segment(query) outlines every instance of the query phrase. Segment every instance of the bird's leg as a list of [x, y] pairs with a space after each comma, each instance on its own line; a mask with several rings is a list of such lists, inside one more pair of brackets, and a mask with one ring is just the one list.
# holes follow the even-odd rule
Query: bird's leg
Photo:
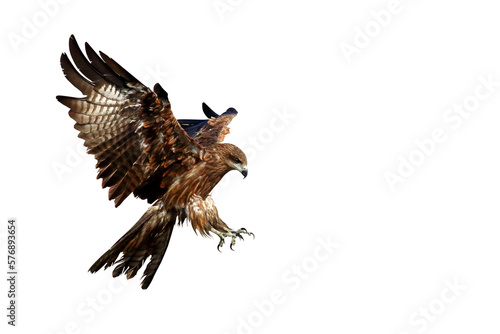
[[236, 230], [229, 228], [219, 216], [217, 210], [211, 197], [209, 195], [204, 199], [197, 195], [193, 195], [190, 200], [185, 212], [185, 216], [190, 220], [195, 231], [199, 231], [202, 235], [207, 235], [211, 232], [219, 236], [220, 240], [217, 248], [220, 252], [220, 248], [224, 245], [226, 236], [231, 238], [230, 248], [232, 249], [236, 242], [236, 238], [239, 238], [243, 240], [243, 234], [254, 236], [254, 234], [243, 228]]
[[224, 244], [224, 239], [227, 237], [231, 237], [231, 241], [230, 248], [232, 251], [234, 246], [236, 242], [236, 237], [241, 238], [239, 239], [244, 240], [242, 234], [252, 235], [255, 239], [254, 233], [248, 232], [245, 228], [241, 228], [237, 230], [233, 230], [228, 227], [224, 224], [224, 227], [218, 229], [214, 227], [211, 228], [211, 232], [219, 236], [220, 240], [219, 244], [218, 244], [217, 248], [220, 252], [220, 246], [221, 248]]

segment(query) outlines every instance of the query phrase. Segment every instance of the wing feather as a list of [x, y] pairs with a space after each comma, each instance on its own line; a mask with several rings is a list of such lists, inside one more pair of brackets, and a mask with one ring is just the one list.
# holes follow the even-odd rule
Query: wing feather
[[185, 119], [180, 119], [179, 123], [189, 136], [193, 138], [197, 143], [203, 147], [208, 147], [214, 145], [223, 141], [225, 137], [229, 132], [228, 126], [232, 119], [237, 115], [237, 111], [233, 108], [229, 108], [227, 111], [220, 115], [216, 113], [203, 102], [202, 107], [204, 114], [209, 118], [205, 120]]
[[140, 83], [137, 79], [126, 70], [120, 65], [111, 58], [109, 57], [104, 53], [100, 51], [99, 53], [102, 58], [109, 67], [116, 73], [122, 77], [129, 82], [135, 82]]
[[[86, 42], [85, 47], [86, 57], [79, 47], [73, 35], [69, 41], [70, 54], [74, 64], [64, 52], [61, 57], [61, 66], [66, 77], [74, 86], [84, 94], [83, 98], [57, 96], [58, 100], [70, 109], [69, 114], [75, 122], [75, 128], [80, 132], [78, 136], [84, 140], [89, 154], [93, 154], [97, 161], [98, 178], [102, 179], [103, 188], [109, 187], [109, 197], [118, 206], [132, 193], [151, 202], [157, 200], [169, 186], [168, 182], [176, 176], [189, 170], [199, 159], [201, 146], [187, 135], [172, 113], [167, 93], [160, 87], [159, 94], [152, 91], [141, 83], [120, 65], [102, 52], [98, 54]], [[158, 175], [163, 176], [162, 182], [158, 182]]]

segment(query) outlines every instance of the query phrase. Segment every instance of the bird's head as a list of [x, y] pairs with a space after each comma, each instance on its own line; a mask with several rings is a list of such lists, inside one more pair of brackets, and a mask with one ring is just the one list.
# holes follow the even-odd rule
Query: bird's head
[[220, 150], [222, 154], [222, 162], [225, 164], [228, 171], [232, 170], [236, 170], [240, 172], [245, 178], [248, 174], [247, 165], [247, 159], [245, 153], [241, 149], [234, 145], [229, 143], [220, 144]]

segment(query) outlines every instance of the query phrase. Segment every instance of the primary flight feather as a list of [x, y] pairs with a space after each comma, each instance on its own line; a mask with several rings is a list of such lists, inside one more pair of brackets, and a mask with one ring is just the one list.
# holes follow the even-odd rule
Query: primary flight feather
[[242, 234], [254, 235], [245, 229], [231, 230], [221, 219], [210, 195], [211, 191], [228, 171], [237, 170], [247, 177], [247, 157], [237, 146], [222, 142], [229, 130], [227, 126], [236, 115], [236, 109], [230, 108], [220, 116], [203, 103], [203, 111], [208, 120], [176, 119], [173, 115], [167, 92], [157, 83], [152, 91], [102, 51], [98, 55], [86, 42], [85, 46], [86, 56], [80, 49], [73, 35], [69, 41], [70, 58], [64, 52], [61, 56], [61, 67], [69, 82], [85, 95], [81, 98], [57, 96], [58, 101], [70, 108], [69, 114], [76, 122], [75, 126], [87, 149], [97, 159], [98, 178], [102, 179], [103, 188], [109, 187], [109, 198], [118, 206], [131, 194], [153, 204], [132, 228], [92, 265], [89, 271], [93, 273], [101, 269], [116, 265], [113, 271], [114, 278], [123, 273], [129, 278], [134, 277], [145, 262], [151, 256], [143, 275], [142, 289], [148, 288], [161, 262], [168, 245], [175, 224], [188, 220], [194, 229], [204, 236], [212, 233], [220, 237], [218, 249], [224, 244], [224, 238], [231, 237], [231, 249], [237, 237], [242, 239]]

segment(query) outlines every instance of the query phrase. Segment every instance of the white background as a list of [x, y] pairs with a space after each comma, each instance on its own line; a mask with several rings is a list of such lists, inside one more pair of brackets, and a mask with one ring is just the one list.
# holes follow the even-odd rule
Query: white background
[[[14, 330], [6, 325], [7, 281], [0, 283], [2, 331], [23, 333], [336, 333], [497, 333], [500, 329], [499, 211], [500, 195], [500, 86], [482, 87], [480, 77], [500, 82], [500, 10], [493, 1], [373, 1], [292, 1], [236, 0], [111, 2], [32, 0], [2, 3], [1, 120], [1, 260], [6, 258], [5, 234], [8, 217], [18, 219], [18, 327]], [[95, 178], [94, 158], [81, 153], [82, 144], [65, 107], [55, 100], [56, 94], [79, 96], [79, 92], [63, 77], [59, 64], [60, 53], [67, 52], [69, 35], [107, 53], [147, 85], [160, 81], [169, 94], [177, 118], [199, 118], [203, 101], [220, 113], [233, 106], [239, 111], [225, 140], [239, 145], [249, 154], [249, 175], [245, 180], [236, 172], [229, 173], [213, 195], [222, 218], [233, 228], [245, 227], [257, 235], [219, 253], [216, 249], [217, 240], [198, 237], [188, 225], [176, 229], [165, 257], [148, 291], [141, 290], [139, 276], [125, 283], [112, 278], [110, 270], [91, 275], [86, 269], [139, 219], [148, 204], [130, 197], [116, 210]], [[386, 178], [389, 172], [396, 176], [402, 160], [411, 158], [419, 163], [391, 189]], [[447, 110], [468, 101], [474, 110], [463, 120], [446, 121]], [[428, 142], [436, 130], [446, 138], [429, 146], [425, 156], [415, 142]], [[341, 49], [348, 44], [358, 49], [348, 58]], [[333, 242], [339, 246], [329, 253], [321, 245]], [[367, 28], [371, 37], [360, 35]], [[480, 91], [483, 100], [474, 97]]]

